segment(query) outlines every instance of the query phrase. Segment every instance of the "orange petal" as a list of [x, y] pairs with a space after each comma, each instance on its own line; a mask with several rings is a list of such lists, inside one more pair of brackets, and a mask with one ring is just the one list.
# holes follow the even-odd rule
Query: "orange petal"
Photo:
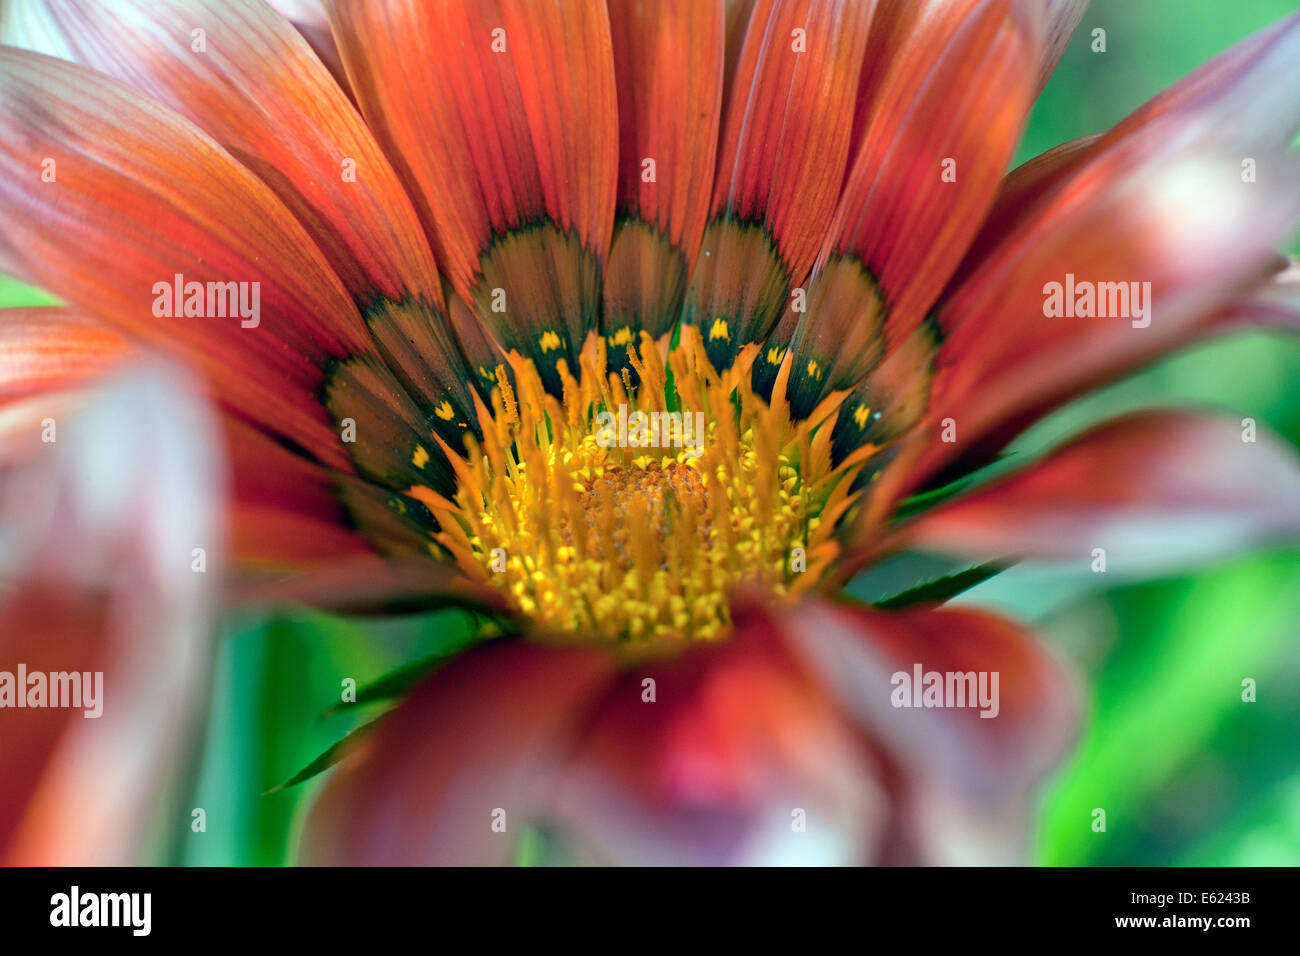
[[260, 0], [125, 0], [110, 6], [96, 0], [17, 0], [16, 6], [45, 8], [47, 21], [59, 30], [58, 43], [50, 42], [48, 32], [16, 30], [5, 35], [5, 42], [56, 55], [66, 45], [75, 60], [123, 81], [157, 98], [194, 122], [263, 179], [308, 230], [330, 264], [359, 303], [381, 295], [396, 300], [407, 294], [441, 305], [437, 271], [420, 223], [392, 168], [350, 102], [296, 30]]
[[[363, 324], [345, 290], [298, 222], [264, 185], [188, 121], [121, 84], [85, 68], [8, 47], [0, 53], [0, 256], [19, 265], [25, 279], [160, 349], [180, 356], [205, 371], [223, 402], [240, 415], [312, 451], [322, 459], [346, 468], [347, 458], [317, 398], [323, 367], [332, 357], [374, 353]], [[156, 316], [160, 303], [172, 307], [176, 275], [186, 283], [243, 283], [248, 316]]]
[[450, 0], [438, 4], [337, 0], [327, 7], [360, 107], [391, 156], [402, 156], [403, 172], [453, 288], [505, 346], [529, 355], [550, 376], [557, 357], [567, 358], [571, 370], [587, 331], [596, 328], [599, 308], [598, 271], [610, 244], [617, 175], [617, 105], [608, 18], [603, 2], [537, 3], [532, 0]]
[[853, 106], [875, 0], [759, 0], [752, 11], [724, 123], [710, 219], [686, 302], [684, 320], [701, 326], [713, 364], [728, 367], [742, 344], [762, 341], [785, 307], [789, 286], [806, 275], [825, 233], [825, 223], [835, 208], [847, 163]]
[[266, 0], [287, 19], [288, 19], [309, 44], [343, 90], [351, 95], [341, 57], [332, 35], [328, 17], [320, 0]]
[[619, 104], [619, 180], [615, 231], [604, 279], [603, 329], [612, 346], [618, 344], [620, 330], [627, 329], [633, 343], [642, 328], [656, 338], [670, 330], [677, 318], [698, 249], [711, 196], [720, 114], [724, 45], [724, 10], [720, 1], [672, 0], [650, 6], [635, 0], [610, 0], [609, 9]]
[[147, 862], [158, 813], [171, 812], [166, 803], [203, 702], [212, 612], [210, 585], [221, 579], [223, 546], [219, 526], [220, 470], [213, 454], [215, 425], [173, 372], [149, 369], [107, 383], [79, 413], [59, 422], [58, 440], [26, 468], [6, 473], [0, 493], [7, 539], [5, 577], [11, 584], [0, 603], [0, 668], [13, 675], [21, 663], [30, 672], [79, 672], [82, 689], [98, 699], [81, 699], [79, 707], [0, 710], [0, 860], [12, 865], [118, 865]]
[[1268, 542], [1300, 537], [1300, 463], [1291, 449], [1265, 433], [1256, 435], [1254, 422], [1184, 412], [1141, 412], [1097, 427], [1034, 464], [923, 515], [901, 532], [908, 546], [982, 558], [1018, 557], [1074, 563], [1084, 570], [1094, 562], [1097, 547], [1105, 550], [1106, 571], [1170, 571]]
[[[725, 0], [724, 45], [725, 45], [723, 94], [722, 103], [724, 116], [727, 112], [733, 93], [741, 53], [749, 27], [751, 15], [759, 0]], [[747, 95], [748, 90], [744, 90], [741, 95]]]
[[[797, 413], [806, 414], [831, 390], [854, 386], [879, 360], [914, 332], [960, 262], [990, 208], [1036, 92], [1033, 64], [1041, 42], [1037, 17], [1010, 0], [993, 0], [976, 5], [965, 17], [935, 16], [911, 33], [897, 51], [895, 65], [884, 78], [877, 105], [853, 165], [808, 291], [818, 304], [803, 314], [795, 335], [790, 390]], [[822, 373], [816, 378], [804, 373], [812, 362]]]
[[77, 388], [102, 375], [118, 363], [133, 356], [133, 350], [121, 336], [77, 310], [55, 307], [0, 309], [0, 404], [62, 389]]

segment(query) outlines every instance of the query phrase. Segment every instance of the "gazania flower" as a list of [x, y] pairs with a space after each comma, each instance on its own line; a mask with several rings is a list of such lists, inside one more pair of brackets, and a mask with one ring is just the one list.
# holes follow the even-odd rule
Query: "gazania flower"
[[[349, 0], [285, 8], [298, 26], [258, 0], [43, 1], [5, 5], [0, 56], [0, 267], [59, 296], [67, 306], [4, 316], [7, 447], [20, 448], [58, 397], [135, 354], [159, 353], [190, 366], [223, 416], [229, 549], [240, 591], [353, 607], [453, 600], [489, 609], [498, 633], [429, 676], [333, 770], [302, 835], [305, 862], [509, 862], [530, 833], [562, 859], [614, 862], [1011, 861], [1023, 858], [1037, 785], [1068, 747], [1079, 712], [1069, 677], [1023, 626], [979, 610], [943, 608], [952, 580], [870, 607], [836, 595], [857, 572], [906, 547], [986, 561], [1044, 558], [1131, 568], [1212, 555], [1298, 530], [1300, 478], [1288, 453], [1230, 420], [1177, 411], [1144, 413], [1098, 427], [1041, 460], [981, 486], [970, 477], [1030, 423], [1067, 400], [1177, 347], [1246, 321], [1295, 324], [1295, 291], [1275, 250], [1300, 221], [1300, 168], [1285, 152], [1300, 121], [1300, 17], [1249, 38], [1106, 133], [1064, 145], [1004, 177], [1028, 111], [1087, 4], [1070, 0]], [[6, 799], [0, 846], [41, 859], [31, 836], [59, 828], [26, 792]], [[983, 708], [927, 698], [930, 674], [987, 679]], [[199, 548], [210, 534], [178, 512], [167, 519]]]

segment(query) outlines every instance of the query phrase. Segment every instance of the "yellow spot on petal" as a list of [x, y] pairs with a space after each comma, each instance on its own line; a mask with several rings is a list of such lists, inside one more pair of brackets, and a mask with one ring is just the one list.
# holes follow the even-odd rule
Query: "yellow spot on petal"
[[422, 446], [417, 444], [411, 460], [413, 465], [418, 468], [423, 468], [430, 458], [428, 451]]
[[548, 330], [542, 333], [539, 339], [539, 344], [543, 355], [549, 351], [561, 349], [563, 344], [560, 337], [556, 332]]
[[860, 430], [866, 428], [870, 415], [870, 408], [865, 405], [860, 405], [853, 414], [854, 420]]
[[617, 330], [613, 335], [608, 337], [609, 343], [614, 346], [624, 346], [632, 344], [634, 340], [631, 328], [625, 325]]
[[821, 379], [823, 372], [822, 368], [816, 359], [810, 359], [806, 367], [807, 373], [809, 377], [819, 381]]
[[454, 411], [452, 406], [448, 400], [445, 400], [434, 409], [436, 415], [441, 419], [445, 421], [450, 421], [454, 416]]
[[774, 366], [779, 366], [784, 356], [785, 350], [778, 346], [771, 346], [766, 353], [766, 359], [768, 363]]
[[711, 327], [709, 334], [709, 340], [713, 341], [718, 339], [729, 340], [730, 338], [728, 326], [726, 321], [720, 317], [717, 317]]

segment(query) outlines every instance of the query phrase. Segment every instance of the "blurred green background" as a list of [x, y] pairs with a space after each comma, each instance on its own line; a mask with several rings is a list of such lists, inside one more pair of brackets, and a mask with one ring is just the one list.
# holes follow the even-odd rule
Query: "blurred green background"
[[[1014, 571], [971, 592], [969, 600], [990, 602], [1036, 621], [1080, 667], [1093, 711], [1079, 748], [1046, 795], [1038, 851], [1041, 863], [1073, 865], [1300, 865], [1300, 552], [1292, 549], [1247, 557], [1177, 579], [1133, 583], [1101, 593], [1082, 594], [1070, 584]], [[1055, 75], [1035, 108], [1018, 162], [1065, 140], [1104, 129], [1205, 60], [1254, 31], [1300, 9], [1294, 0], [1094, 0]], [[1300, 341], [1279, 335], [1250, 334], [1217, 341], [1171, 359], [1056, 414], [1021, 443], [1036, 448], [1092, 420], [1142, 405], [1179, 403], [1227, 407], [1266, 424], [1295, 446], [1300, 446]], [[1091, 52], [1091, 30], [1106, 29], [1107, 53]], [[1242, 702], [1242, 679], [1257, 681], [1257, 702]], [[1106, 810], [1106, 833], [1093, 832], [1093, 808]]]
[[[1254, 555], [1177, 579], [1124, 583], [1058, 579], [1017, 568], [973, 590], [962, 600], [991, 604], [1036, 623], [1081, 672], [1091, 714], [1078, 750], [1054, 780], [1044, 799], [1036, 859], [1043, 864], [1300, 865], [1300, 552], [1289, 550]], [[400, 666], [461, 642], [471, 629], [464, 614], [452, 612], [415, 618], [355, 621], [310, 614], [245, 617], [229, 623], [221, 641], [209, 728], [190, 806], [206, 810], [207, 831], [183, 834], [171, 858], [182, 863], [273, 865], [292, 861], [294, 829], [316, 782], [267, 794], [351, 730], [383, 711], [382, 701], [325, 712], [340, 702], [343, 677], [365, 685]], [[1095, 0], [1034, 112], [1017, 163], [1070, 138], [1104, 129], [1164, 87], [1237, 40], [1300, 7], [1294, 0]], [[1300, 340], [1254, 333], [1216, 342], [1175, 357], [1060, 412], [1023, 439], [1021, 450], [1038, 449], [1098, 418], [1139, 406], [1174, 402], [1225, 407], [1255, 418], [1300, 447]], [[49, 301], [0, 277], [0, 306]], [[1258, 681], [1258, 701], [1241, 701], [1241, 681], [1248, 676]], [[1090, 51], [1090, 32], [1106, 29], [1107, 53]], [[1106, 810], [1106, 833], [1092, 830], [1094, 808]]]

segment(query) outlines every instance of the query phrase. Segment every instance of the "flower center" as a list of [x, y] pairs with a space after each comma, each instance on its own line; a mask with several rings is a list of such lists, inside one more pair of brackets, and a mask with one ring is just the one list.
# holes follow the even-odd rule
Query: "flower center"
[[847, 494], [842, 470], [831, 468], [828, 429], [792, 421], [783, 398], [767, 404], [750, 389], [750, 370], [757, 350], [751, 345], [728, 371], [718, 374], [707, 359], [699, 332], [688, 325], [665, 359], [649, 336], [627, 350], [629, 366], [616, 374], [605, 365], [605, 342], [592, 336], [584, 347], [576, 380], [561, 363], [562, 400], [548, 394], [533, 362], [511, 355], [512, 378], [499, 367], [492, 409], [480, 408], [481, 443], [470, 439], [465, 456], [448, 451], [456, 477], [455, 508], [434, 509], [442, 529], [437, 538], [467, 573], [500, 589], [519, 613], [542, 632], [577, 632], [628, 641], [719, 637], [729, 625], [729, 598], [739, 586], [755, 583], [782, 594], [811, 585], [837, 549], [824, 516]]

